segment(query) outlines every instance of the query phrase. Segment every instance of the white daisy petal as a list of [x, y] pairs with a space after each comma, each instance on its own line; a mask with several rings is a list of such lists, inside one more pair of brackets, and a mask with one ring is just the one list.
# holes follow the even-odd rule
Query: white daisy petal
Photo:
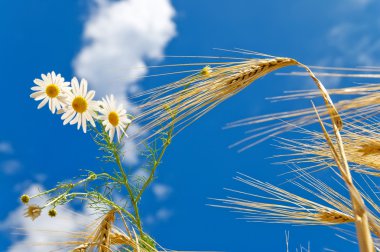
[[115, 128], [113, 127], [112, 127], [109, 132], [109, 136], [111, 140], [112, 142], [114, 137], [115, 132]]
[[75, 77], [73, 77], [71, 81], [71, 85], [73, 90], [73, 93], [76, 94], [74, 95], [79, 94], [79, 86], [78, 79]]
[[92, 90], [88, 92], [85, 98], [88, 100], [92, 100], [93, 99], [95, 95], [95, 91]]
[[45, 74], [41, 74], [41, 76], [44, 82], [47, 82], [48, 80], [47, 76]]
[[41, 91], [43, 88], [39, 86], [33, 86], [31, 89], [31, 90], [36, 91]]
[[53, 110], [53, 104], [51, 103], [53, 103], [51, 99], [49, 97], [49, 105], [48, 105], [50, 110], [54, 113]]
[[43, 107], [49, 100], [49, 99], [47, 96], [38, 106], [37, 108], [39, 109]]
[[65, 119], [64, 120], [63, 124], [65, 125], [71, 121], [74, 117], [75, 115], [75, 111], [71, 114]]
[[79, 130], [81, 126], [82, 122], [82, 114], [80, 113], [76, 114], [78, 115], [78, 120], [77, 129]]
[[75, 111], [71, 109], [70, 109], [64, 113], [61, 118], [63, 120], [64, 120], [75, 115]]
[[79, 115], [80, 114], [76, 113], [75, 116], [70, 122], [71, 125], [78, 123]]
[[106, 132], [110, 130], [112, 127], [112, 125], [110, 123], [106, 122], [105, 132], [106, 130]]
[[86, 121], [87, 123], [86, 119], [85, 114], [83, 114], [81, 115], [82, 119], [82, 122], [83, 132], [86, 133], [87, 128], [87, 124]]
[[43, 86], [45, 82], [43, 80], [39, 79], [35, 79], [33, 82], [37, 85], [39, 86]]
[[122, 133], [121, 135], [121, 131], [119, 127], [116, 128], [117, 136], [118, 141], [120, 141]]
[[82, 96], [86, 96], [87, 92], [87, 85], [88, 85], [86, 80], [84, 79], [82, 79], [81, 82], [81, 88], [80, 86], [81, 94]]
[[90, 123], [93, 127], [97, 126], [95, 124], [95, 122], [92, 117], [89, 113], [85, 113], [86, 119], [86, 120], [90, 122]]
[[46, 94], [44, 93], [42, 94], [41, 94], [35, 98], [34, 99], [35, 101], [39, 101], [45, 98], [46, 96], [48, 98]]
[[30, 95], [31, 98], [36, 99], [37, 97], [45, 94], [45, 92], [41, 91], [37, 92], [35, 92]]

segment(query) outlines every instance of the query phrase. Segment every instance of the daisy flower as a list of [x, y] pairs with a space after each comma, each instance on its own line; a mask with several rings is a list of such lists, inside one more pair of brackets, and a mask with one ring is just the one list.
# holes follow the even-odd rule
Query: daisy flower
[[60, 74], [56, 75], [54, 71], [46, 75], [44, 74], [41, 75], [42, 79], [35, 79], [34, 82], [36, 85], [31, 88], [31, 90], [36, 91], [29, 96], [37, 101], [42, 100], [40, 104], [38, 105], [38, 109], [42, 108], [45, 104], [49, 103], [49, 107], [50, 111], [54, 114], [56, 110], [61, 109], [65, 104], [65, 100], [67, 92], [69, 92], [70, 88], [69, 86], [69, 82], [65, 82], [63, 76], [62, 78]]
[[28, 207], [25, 211], [24, 214], [25, 217], [28, 217], [32, 219], [33, 220], [34, 220], [40, 216], [42, 209], [42, 208], [37, 205], [34, 204], [29, 206]]
[[95, 127], [95, 123], [93, 118], [97, 117], [96, 116], [96, 112], [94, 112], [98, 110], [98, 102], [93, 100], [96, 92], [92, 90], [88, 91], [87, 88], [88, 85], [86, 80], [82, 79], [79, 85], [78, 79], [74, 77], [71, 82], [72, 87], [71, 92], [68, 92], [66, 102], [67, 105], [63, 108], [63, 114], [61, 119], [64, 120], [63, 124], [65, 125], [70, 122], [70, 124], [77, 124], [78, 131], [82, 125], [83, 133], [86, 133], [87, 125], [88, 120], [91, 124], [91, 125]]
[[125, 109], [124, 109], [122, 104], [117, 105], [113, 95], [110, 96], [106, 96], [105, 99], [103, 98], [103, 102], [101, 102], [99, 110], [100, 116], [99, 114], [99, 119], [102, 120], [102, 123], [105, 127], [105, 131], [109, 133], [109, 136], [112, 142], [113, 141], [116, 129], [118, 141], [120, 141], [122, 134], [127, 126], [132, 121], [129, 119]]

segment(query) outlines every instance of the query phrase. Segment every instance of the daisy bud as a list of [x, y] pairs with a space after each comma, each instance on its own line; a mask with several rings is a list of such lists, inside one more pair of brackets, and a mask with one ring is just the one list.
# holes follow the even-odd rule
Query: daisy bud
[[48, 212], [48, 215], [51, 217], [56, 217], [57, 213], [58, 212], [54, 209], [50, 209]]
[[20, 199], [22, 203], [26, 204], [30, 201], [30, 197], [27, 195], [25, 194], [21, 196]]
[[209, 77], [212, 71], [211, 67], [209, 66], [205, 66], [200, 72], [200, 74], [206, 77]]

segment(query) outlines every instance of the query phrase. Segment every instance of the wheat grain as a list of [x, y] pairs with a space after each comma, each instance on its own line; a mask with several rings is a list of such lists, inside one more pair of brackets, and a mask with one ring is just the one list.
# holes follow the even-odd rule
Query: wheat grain
[[342, 224], [347, 223], [354, 222], [354, 218], [351, 216], [341, 213], [337, 211], [333, 211], [326, 209], [324, 209], [322, 210], [316, 214], [316, 218], [320, 219], [321, 222], [325, 222], [331, 224]]

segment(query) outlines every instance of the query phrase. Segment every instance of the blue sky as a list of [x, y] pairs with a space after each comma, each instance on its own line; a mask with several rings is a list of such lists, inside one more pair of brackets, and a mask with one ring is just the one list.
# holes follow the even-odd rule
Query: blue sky
[[[118, 37], [123, 44], [116, 44], [121, 51], [120, 68], [113, 68], [107, 61], [95, 56], [83, 65], [78, 57], [88, 44], [84, 42], [84, 33], [92, 14], [88, 1], [17, 0], [0, 2], [0, 67], [2, 95], [0, 102], [2, 113], [0, 128], [0, 189], [2, 193], [0, 251], [11, 251], [16, 231], [8, 231], [9, 213], [20, 207], [18, 196], [31, 185], [37, 183], [49, 188], [58, 182], [81, 174], [80, 169], [100, 169], [101, 165], [96, 159], [99, 154], [90, 137], [72, 127], [64, 126], [58, 117], [51, 115], [47, 109], [37, 110], [37, 104], [29, 98], [32, 81], [42, 73], [54, 70], [69, 79], [78, 73], [89, 80], [92, 87], [100, 92], [129, 91], [133, 88], [147, 89], [168, 82], [173, 78], [160, 78], [140, 80], [124, 67], [123, 63], [130, 53], [134, 58], [127, 62], [136, 63], [157, 64], [160, 53], [171, 55], [223, 55], [215, 47], [229, 49], [237, 47], [275, 55], [292, 57], [306, 64], [316, 65], [343, 66], [377, 65], [380, 54], [380, 21], [378, 14], [380, 4], [373, 0], [325, 1], [249, 1], [245, 0], [223, 1], [175, 0], [170, 3], [164, 0], [175, 13], [173, 20], [169, 11], [166, 22], [161, 18], [151, 21], [166, 32], [147, 35], [140, 31]], [[261, 180], [277, 183], [282, 182], [282, 178], [277, 176], [286, 169], [271, 165], [272, 160], [264, 159], [278, 153], [269, 141], [242, 153], [238, 153], [227, 146], [244, 137], [244, 129], [221, 130], [226, 123], [251, 116], [303, 106], [310, 106], [308, 102], [298, 103], [271, 104], [264, 98], [281, 94], [286, 90], [313, 88], [308, 79], [270, 75], [260, 80], [243, 92], [222, 104], [176, 137], [169, 149], [158, 174], [157, 183], [171, 192], [162, 199], [150, 190], [142, 201], [142, 214], [147, 221], [146, 228], [164, 247], [181, 250], [249, 251], [285, 251], [285, 230], [290, 230], [291, 247], [310, 242], [312, 251], [322, 251], [326, 248], [342, 251], [356, 251], [355, 246], [334, 236], [335, 231], [324, 227], [298, 227], [276, 224], [255, 224], [236, 219], [239, 215], [205, 205], [211, 202], [208, 197], [226, 197], [225, 187], [240, 188], [231, 178], [239, 171]], [[100, 71], [99, 82], [95, 73], [86, 70], [94, 65], [102, 69], [112, 69], [112, 74]], [[333, 80], [330, 86], [348, 84]], [[134, 20], [133, 12], [129, 12], [127, 22]], [[109, 79], [113, 74], [127, 79]], [[98, 1], [112, 5], [117, 1]], [[108, 80], [116, 85], [103, 84]], [[94, 37], [103, 37], [101, 32]], [[124, 88], [118, 89], [119, 82]], [[167, 12], [157, 12], [163, 15]]]

